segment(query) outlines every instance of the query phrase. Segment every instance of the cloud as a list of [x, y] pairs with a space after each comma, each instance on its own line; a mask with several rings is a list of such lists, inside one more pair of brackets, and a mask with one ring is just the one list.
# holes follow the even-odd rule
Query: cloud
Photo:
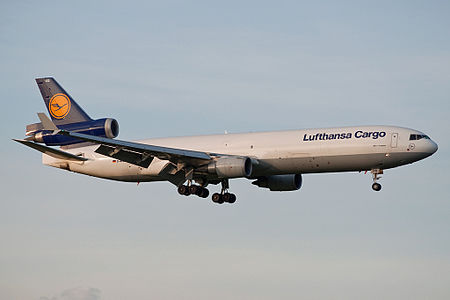
[[90, 287], [76, 287], [64, 291], [59, 294], [59, 295], [51, 297], [40, 297], [39, 300], [100, 300], [101, 298], [101, 292], [99, 289]]

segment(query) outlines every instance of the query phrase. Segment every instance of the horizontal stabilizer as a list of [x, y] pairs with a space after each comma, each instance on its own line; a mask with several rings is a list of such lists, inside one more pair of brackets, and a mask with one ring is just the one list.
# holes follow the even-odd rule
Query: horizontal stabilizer
[[39, 123], [30, 124], [26, 126], [26, 135], [28, 136], [32, 136], [38, 132], [44, 130], [58, 130], [57, 126], [43, 113], [37, 113], [38, 116], [41, 122]]
[[85, 161], [89, 159], [83, 157], [77, 156], [73, 154], [56, 149], [42, 145], [29, 141], [25, 140], [13, 139], [15, 141], [23, 144], [29, 147], [37, 150], [45, 154], [55, 158], [60, 159], [74, 161]]
[[32, 123], [34, 124], [30, 124], [26, 125], [26, 133], [24, 133], [28, 136], [31, 136], [35, 134], [36, 132], [44, 130], [43, 129], [43, 124], [41, 123]]
[[38, 116], [42, 124], [44, 130], [58, 130], [58, 129], [54, 123], [43, 113], [37, 113]]

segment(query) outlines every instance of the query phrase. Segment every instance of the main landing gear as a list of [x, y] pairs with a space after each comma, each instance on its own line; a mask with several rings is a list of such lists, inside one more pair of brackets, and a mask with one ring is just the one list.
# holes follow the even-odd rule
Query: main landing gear
[[379, 175], [383, 174], [383, 170], [379, 169], [372, 169], [371, 172], [373, 176], [373, 180], [372, 189], [375, 191], [380, 191], [382, 187], [381, 184], [380, 184], [376, 181], [382, 177], [378, 176]]
[[[209, 195], [209, 190], [202, 186], [192, 184], [192, 181], [188, 180], [188, 185], [180, 185], [178, 188], [178, 194], [187, 196], [191, 195], [196, 195], [202, 198], [207, 198]], [[236, 195], [228, 192], [229, 184], [228, 178], [221, 181], [222, 188], [220, 193], [214, 193], [212, 196], [212, 201], [219, 204], [228, 203], [234, 203], [236, 200]]]
[[212, 196], [212, 201], [219, 204], [222, 204], [226, 202], [229, 203], [234, 203], [236, 200], [237, 199], [235, 194], [230, 193], [227, 191], [229, 187], [229, 183], [228, 179], [224, 179], [226, 180], [222, 180], [221, 185], [222, 185], [221, 192], [219, 193], [214, 193]]
[[201, 186], [197, 185], [191, 185], [193, 184], [189, 185], [182, 185], [178, 187], [178, 192], [179, 194], [187, 196], [192, 195], [196, 195], [202, 198], [207, 198], [209, 195], [209, 190]]

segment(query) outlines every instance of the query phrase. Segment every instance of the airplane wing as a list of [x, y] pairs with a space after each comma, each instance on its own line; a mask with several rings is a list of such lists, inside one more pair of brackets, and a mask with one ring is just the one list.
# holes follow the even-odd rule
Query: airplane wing
[[213, 158], [211, 155], [205, 152], [190, 150], [165, 147], [134, 142], [125, 141], [107, 138], [106, 138], [61, 130], [56, 133], [95, 143], [101, 146], [94, 151], [100, 154], [118, 159], [136, 165], [147, 168], [150, 164], [154, 157], [164, 160], [167, 160], [182, 168], [186, 166], [197, 167], [209, 163]]
[[55, 158], [68, 160], [73, 161], [84, 161], [89, 160], [83, 157], [77, 156], [73, 154], [56, 149], [38, 144], [30, 141], [25, 140], [13, 139], [15, 141], [37, 150], [43, 153]]

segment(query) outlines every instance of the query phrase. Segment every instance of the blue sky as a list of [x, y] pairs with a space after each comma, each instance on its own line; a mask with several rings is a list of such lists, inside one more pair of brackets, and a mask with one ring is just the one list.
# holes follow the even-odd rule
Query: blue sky
[[[448, 299], [450, 295], [450, 193], [448, 189], [450, 162], [448, 131], [450, 127], [450, 4], [445, 1], [321, 1], [317, 3], [294, 1], [193, 1], [136, 2], [110, 1], [84, 2], [21, 1], [0, 3], [0, 94], [4, 108], [1, 123], [2, 154], [0, 216], [0, 298], [5, 299], [225, 299], [332, 299]], [[384, 172], [381, 193], [371, 192], [371, 176], [357, 173], [306, 175], [300, 192], [278, 193], [256, 188], [246, 180], [232, 180], [232, 189], [239, 197], [235, 205], [219, 206], [208, 200], [180, 197], [169, 183], [131, 184], [106, 181], [42, 166], [40, 154], [9, 140], [24, 136], [25, 125], [38, 121], [35, 112], [46, 111], [33, 78], [53, 75], [92, 117], [113, 117], [119, 120], [122, 139], [232, 132], [239, 132], [369, 124], [400, 125], [425, 131], [440, 145], [437, 153], [424, 161]]]

